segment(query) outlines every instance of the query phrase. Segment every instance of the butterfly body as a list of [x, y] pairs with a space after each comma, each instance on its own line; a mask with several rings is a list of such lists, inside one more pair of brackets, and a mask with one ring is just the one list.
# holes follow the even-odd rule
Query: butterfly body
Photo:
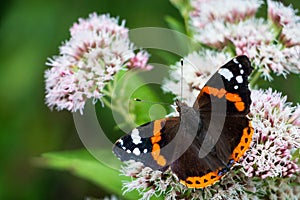
[[177, 176], [181, 183], [190, 188], [203, 188], [213, 184], [228, 172], [235, 162], [241, 158], [249, 147], [252, 139], [253, 129], [251, 125], [251, 121], [246, 116], [249, 112], [251, 101], [248, 86], [248, 77], [251, 73], [252, 69], [249, 59], [245, 56], [238, 56], [223, 66], [213, 75], [202, 89], [195, 102], [192, 108], [179, 101], [176, 101], [179, 117], [166, 118], [153, 121], [136, 128], [129, 134], [124, 136], [118, 140], [113, 148], [114, 153], [121, 161], [132, 160], [138, 161], [155, 170], [159, 170], [164, 171], [169, 168]]

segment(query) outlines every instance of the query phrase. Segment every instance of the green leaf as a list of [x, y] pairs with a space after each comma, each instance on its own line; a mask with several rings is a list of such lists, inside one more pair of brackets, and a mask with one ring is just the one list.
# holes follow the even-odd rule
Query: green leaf
[[[35, 159], [35, 164], [40, 166], [54, 169], [59, 170], [64, 170], [68, 171], [76, 176], [92, 182], [111, 193], [122, 197], [122, 181], [126, 180], [129, 181], [130, 179], [129, 177], [121, 176], [119, 171], [107, 166], [103, 164], [99, 161], [94, 158], [87, 150], [83, 149], [81, 150], [70, 151], [60, 152], [56, 152], [46, 153], [42, 155], [42, 157]], [[133, 192], [125, 193], [127, 194], [121, 198], [125, 199], [137, 199], [140, 197], [136, 191], [131, 191]], [[111, 152], [100, 152], [104, 155], [111, 155]]]

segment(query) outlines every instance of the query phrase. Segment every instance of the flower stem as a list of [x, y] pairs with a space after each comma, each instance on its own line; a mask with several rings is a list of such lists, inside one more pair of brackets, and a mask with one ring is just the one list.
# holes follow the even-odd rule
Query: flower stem
[[256, 71], [254, 74], [254, 75], [251, 76], [250, 84], [250, 88], [254, 88], [255, 85], [260, 77], [262, 73], [261, 71], [257, 70]]
[[105, 105], [106, 106], [110, 108], [111, 109], [112, 109], [111, 102], [110, 104], [109, 100], [107, 100], [104, 96], [101, 100], [101, 102], [102, 100]]
[[[113, 80], [109, 82], [106, 89], [102, 91], [105, 95], [101, 100], [102, 100], [105, 105], [113, 111], [119, 114], [124, 120], [124, 122], [123, 126], [125, 126], [124, 124], [126, 124], [132, 127], [136, 127], [135, 123], [134, 123], [127, 119], [129, 119], [131, 115], [122, 102], [127, 102], [120, 99], [116, 99], [116, 98], [113, 97], [113, 93], [115, 88], [115, 80]], [[113, 98], [115, 99], [113, 100], [112, 100]], [[121, 94], [120, 96], [122, 96]]]

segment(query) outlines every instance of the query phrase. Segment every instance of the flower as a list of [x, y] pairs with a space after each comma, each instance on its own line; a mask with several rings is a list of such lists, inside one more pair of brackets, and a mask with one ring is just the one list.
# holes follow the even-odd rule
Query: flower
[[253, 18], [249, 18], [249, 19], [235, 23], [230, 23], [216, 20], [209, 24], [204, 28], [199, 29], [195, 30], [195, 39], [207, 45], [220, 49], [222, 49], [230, 43], [234, 44], [235, 50], [237, 55], [242, 55], [248, 52], [246, 50], [254, 46], [258, 46], [262, 44], [270, 44], [276, 37], [275, 30], [272, 29], [271, 24], [262, 19]]
[[147, 65], [148, 59], [149, 59], [149, 55], [148, 53], [144, 51], [141, 51], [136, 54], [136, 55], [129, 59], [131, 60], [127, 63], [127, 67], [130, 69], [133, 68], [137, 68], [145, 70], [150, 70], [154, 67], [150, 65]]
[[291, 5], [287, 7], [280, 2], [272, 1], [273, 0], [269, 0], [267, 1], [268, 7], [268, 17], [276, 24], [280, 26], [283, 26], [291, 23], [295, 23], [300, 20], [300, 17], [295, 14], [297, 14], [297, 10], [294, 10]]
[[[194, 39], [204, 44], [222, 51], [226, 48], [232, 48], [236, 55], [246, 55], [252, 60], [254, 60], [254, 67], [258, 69], [263, 77], [268, 80], [272, 80], [271, 73], [285, 76], [290, 72], [299, 74], [300, 70], [300, 60], [296, 61], [293, 57], [300, 58], [295, 49], [299, 48], [300, 44], [300, 17], [296, 15], [296, 11], [291, 6], [287, 7], [280, 3], [268, 0], [268, 11], [269, 19], [260, 18], [256, 18], [255, 14], [263, 2], [254, 0], [244, 1], [234, 1], [236, 2], [216, 0], [212, 1], [196, 0], [191, 2], [192, 10], [190, 13], [190, 29], [192, 30]], [[236, 15], [241, 16], [230, 21], [232, 15]]]
[[131, 176], [136, 178], [130, 182], [124, 182], [124, 193], [134, 190], [138, 190], [142, 196], [142, 200], [149, 200], [153, 196], [163, 195], [167, 198], [164, 199], [174, 199], [180, 196], [180, 194], [184, 194], [184, 191], [188, 191], [183, 186], [176, 181], [176, 177], [168, 170], [163, 173], [158, 170], [153, 170], [148, 167], [144, 167], [142, 163], [131, 160], [126, 162], [125, 162], [121, 169], [121, 173], [126, 176]]
[[128, 29], [124, 27], [125, 20], [119, 26], [117, 18], [112, 18], [108, 15], [98, 15], [92, 12], [87, 19], [79, 19], [78, 23], [74, 23], [70, 30], [71, 38], [61, 46], [59, 55], [49, 59], [46, 64], [52, 68], [45, 71], [46, 93], [46, 104], [51, 108], [55, 108], [58, 110], [66, 109], [73, 112], [80, 111], [82, 114], [85, 103], [88, 99], [92, 99], [94, 103], [101, 99], [104, 95], [105, 87], [109, 81], [113, 80], [116, 73], [125, 68], [127, 63], [129, 68], [142, 68], [148, 70], [151, 68], [147, 63], [149, 56], [145, 51], [141, 51], [135, 54], [134, 50], [134, 46], [129, 39], [128, 34]]
[[263, 179], [269, 177], [273, 178], [278, 176], [283, 177], [291, 177], [296, 173], [300, 172], [300, 169], [295, 160], [292, 159], [292, 154], [296, 149], [300, 148], [300, 127], [292, 123], [296, 115], [299, 115], [299, 106], [293, 108], [291, 104], [286, 102], [287, 96], [282, 97], [280, 93], [272, 91], [272, 88], [265, 91], [261, 90], [253, 90], [251, 95], [252, 103], [250, 113], [249, 115], [255, 128], [255, 132], [253, 136], [253, 141], [252, 146], [242, 162], [243, 168], [246, 175], [250, 177], [257, 176]]
[[263, 2], [259, 0], [227, 0], [225, 4], [224, 1], [218, 0], [192, 0], [191, 5], [193, 10], [191, 13], [191, 20], [192, 18], [191, 24], [196, 27], [201, 28], [215, 21], [221, 20], [225, 22], [234, 23], [245, 19], [254, 16], [257, 10]]
[[262, 74], [265, 79], [272, 80], [270, 73], [272, 72], [278, 75], [283, 75], [284, 77], [291, 72], [295, 73], [299, 73], [300, 69], [299, 60], [300, 56], [299, 53], [300, 47], [298, 46], [288, 48], [284, 48], [282, 44], [262, 44], [258, 46], [252, 46], [245, 50], [248, 53], [246, 53], [252, 60], [253, 65], [258, 67], [258, 71], [262, 73]]
[[300, 45], [300, 38], [299, 40], [300, 34], [300, 17], [296, 15], [298, 11], [293, 9], [291, 5], [287, 7], [285, 6], [280, 2], [276, 2], [269, 0], [268, 1], [268, 14], [269, 18], [273, 21], [274, 24], [281, 28], [280, 36], [280, 40], [285, 46], [289, 47], [293, 46]]
[[296, 23], [294, 24], [290, 24], [283, 26], [280, 36], [280, 39], [283, 44], [287, 47], [300, 46], [300, 23]]

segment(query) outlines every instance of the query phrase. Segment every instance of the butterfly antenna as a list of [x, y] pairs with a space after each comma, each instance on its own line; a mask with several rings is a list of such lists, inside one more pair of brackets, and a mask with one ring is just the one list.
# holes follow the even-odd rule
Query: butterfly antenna
[[155, 104], [159, 104], [170, 105], [171, 107], [172, 104], [164, 102], [157, 102], [146, 100], [141, 99], [137, 98], [133, 98], [133, 101], [143, 102], [146, 103]]
[[181, 65], [181, 101], [183, 101], [183, 59], [182, 57], [180, 61]]

